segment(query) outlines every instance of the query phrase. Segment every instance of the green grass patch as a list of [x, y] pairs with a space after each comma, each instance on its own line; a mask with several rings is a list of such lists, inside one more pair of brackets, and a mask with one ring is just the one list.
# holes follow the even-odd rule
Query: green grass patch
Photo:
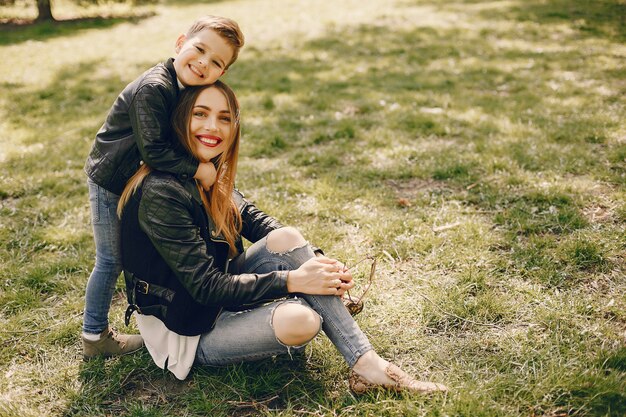
[[[80, 337], [85, 283], [95, 260], [83, 165], [95, 135], [118, 92], [148, 67], [168, 57], [182, 25], [207, 12], [206, 4], [178, 0], [138, 9], [134, 19], [111, 7], [110, 18], [1, 28], [0, 169], [0, 415], [13, 416], [297, 416], [623, 416], [626, 411], [624, 357], [626, 174], [623, 0], [490, 2], [480, 0], [368, 1], [312, 2], [255, 0], [211, 2], [209, 12], [238, 19], [247, 37], [246, 46], [226, 78], [242, 104], [242, 145], [237, 186], [256, 204], [285, 223], [300, 228], [311, 242], [350, 264], [369, 256], [379, 256], [378, 273], [365, 309], [357, 320], [379, 352], [421, 378], [442, 381], [452, 388], [447, 397], [414, 397], [380, 392], [357, 398], [347, 391], [347, 367], [326, 338], [318, 337], [301, 357], [276, 359], [221, 368], [196, 368], [185, 382], [156, 367], [146, 351], [126, 357], [82, 363]], [[122, 331], [125, 302], [119, 280], [110, 321]], [[368, 266], [363, 264], [357, 288], [362, 290]]]

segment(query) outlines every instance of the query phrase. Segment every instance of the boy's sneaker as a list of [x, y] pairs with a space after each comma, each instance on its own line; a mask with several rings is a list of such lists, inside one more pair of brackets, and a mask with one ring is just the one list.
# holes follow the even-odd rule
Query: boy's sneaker
[[83, 336], [81, 336], [83, 344], [83, 360], [88, 361], [99, 356], [106, 358], [114, 356], [119, 356], [131, 353], [143, 347], [143, 338], [139, 335], [134, 335], [120, 334], [115, 330], [111, 328], [107, 328], [99, 335], [99, 339], [95, 341], [88, 340]]

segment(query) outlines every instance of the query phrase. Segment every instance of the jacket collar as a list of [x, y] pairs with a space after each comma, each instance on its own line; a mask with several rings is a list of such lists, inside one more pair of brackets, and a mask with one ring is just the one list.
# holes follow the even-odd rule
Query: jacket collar
[[175, 91], [176, 96], [180, 95], [179, 94], [179, 89], [178, 80], [175, 69], [173, 64], [174, 60], [174, 58], [169, 58], [164, 64], [165, 68], [167, 69], [170, 74], [172, 78], [173, 84]]

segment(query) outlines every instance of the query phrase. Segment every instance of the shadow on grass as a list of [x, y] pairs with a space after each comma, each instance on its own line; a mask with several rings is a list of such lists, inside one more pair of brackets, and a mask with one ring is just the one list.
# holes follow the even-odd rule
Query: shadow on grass
[[[257, 157], [272, 157], [292, 151], [298, 147], [341, 148], [346, 151], [360, 153], [369, 151], [357, 142], [378, 125], [399, 133], [414, 135], [413, 148], [407, 156], [408, 162], [420, 160], [421, 167], [404, 165], [398, 172], [388, 171], [389, 176], [430, 176], [435, 179], [475, 181], [486, 171], [481, 159], [498, 148], [515, 164], [533, 172], [547, 169], [576, 174], [602, 167], [597, 156], [606, 150], [606, 131], [617, 123], [601, 115], [591, 117], [587, 111], [595, 106], [594, 100], [609, 104], [613, 98], [596, 95], [576, 86], [566, 95], [553, 89], [553, 73], [567, 69], [577, 71], [581, 78], [598, 76], [583, 65], [577, 68], [561, 68], [559, 63], [566, 65], [575, 57], [566, 48], [546, 54], [530, 49], [508, 50], [504, 56], [489, 40], [454, 29], [435, 32], [428, 28], [398, 31], [363, 26], [347, 31], [339, 31], [307, 43], [300, 50], [309, 53], [307, 59], [279, 54], [270, 60], [263, 59], [263, 52], [249, 50], [232, 70], [237, 77], [232, 83], [236, 92], [262, 97], [246, 112], [272, 119], [272, 123], [264, 124], [261, 131], [253, 126], [246, 130], [252, 139], [241, 151], [246, 155]], [[473, 151], [460, 156], [458, 148], [448, 151], [442, 147], [427, 152], [420, 146], [435, 138], [475, 147]], [[501, 126], [502, 119], [518, 123], [522, 140], [493, 143], [492, 137], [506, 135]], [[362, 168], [350, 164], [341, 167], [329, 160], [327, 168], [333, 171], [353, 169], [362, 173]], [[607, 85], [618, 85], [619, 75], [607, 71], [603, 76]], [[551, 155], [553, 144], [559, 145], [560, 166], [555, 166]], [[553, 103], [568, 96], [580, 99], [555, 109]], [[329, 71], [335, 63], [345, 63], [347, 68], [330, 76]], [[280, 96], [291, 97], [289, 108], [279, 106]], [[589, 152], [583, 152], [569, 145], [579, 144]], [[450, 165], [450, 160], [460, 158], [461, 165]], [[534, 126], [525, 134], [523, 124]], [[442, 153], [449, 156], [447, 163], [439, 157]], [[483, 63], [477, 67], [471, 60], [477, 59]], [[463, 113], [477, 114], [469, 119]], [[425, 157], [434, 158], [431, 166]], [[399, 111], [390, 110], [394, 104]]]
[[[355, 199], [368, 189], [384, 188], [385, 180], [395, 180], [401, 185], [413, 180], [434, 181], [453, 190], [450, 199], [487, 209], [486, 216], [509, 233], [508, 243], [543, 235], [560, 237], [586, 226], [575, 190], [534, 189], [529, 183], [498, 184], [497, 179], [513, 177], [515, 172], [547, 172], [547, 178], [604, 170], [609, 181], [618, 181], [620, 171], [611, 177], [611, 165], [623, 166], [623, 153], [606, 161], [613, 145], [601, 139], [612, 126], [611, 121], [598, 121], [589, 132], [587, 118], [595, 119], [606, 98], [589, 89], [572, 90], [581, 100], [557, 102], [561, 94], [550, 87], [554, 74], [565, 70], [590, 78], [590, 68], [573, 66], [585, 52], [572, 52], [569, 48], [549, 54], [512, 48], [503, 53], [479, 34], [464, 30], [422, 28], [403, 30], [361, 26], [349, 29], [326, 31], [326, 36], [304, 44], [297, 52], [280, 50], [246, 51], [231, 71], [233, 89], [245, 100], [243, 123], [247, 125], [242, 153], [252, 158], [294, 161], [293, 170], [330, 178], [334, 193], [346, 201]], [[71, 395], [64, 416], [116, 414], [145, 415], [237, 415], [267, 414], [269, 408], [301, 407], [308, 415], [334, 403], [322, 383], [300, 367], [294, 371], [290, 362], [248, 364], [220, 369], [197, 369], [185, 383], [155, 367], [147, 352], [119, 359], [85, 364], [80, 369], [81, 388]], [[35, 91], [19, 84], [5, 83], [6, 122], [28, 131], [27, 144], [42, 143], [46, 158], [33, 154], [15, 156], [0, 163], [0, 170], [20, 177], [16, 190], [0, 190], [0, 195], [17, 199], [25, 196], [39, 200], [33, 210], [61, 204], [55, 176], [31, 185], [31, 179], [82, 165], [92, 141], [75, 142], [93, 136], [109, 106], [127, 82], [97, 74], [94, 63], [65, 66], [51, 84]], [[41, 135], [41, 128], [97, 119], [93, 126], [62, 137]], [[530, 268], [539, 265], [548, 275], [552, 259], [532, 253], [519, 255]], [[593, 248], [575, 246], [574, 254], [583, 266], [598, 257]], [[620, 74], [600, 71], [593, 75], [609, 86], [618, 84]], [[532, 127], [512, 139], [511, 126], [497, 123], [501, 120]], [[372, 163], [373, 158], [397, 147], [397, 153], [388, 154], [393, 164]], [[29, 226], [31, 230], [47, 228], [47, 216]], [[24, 287], [47, 287], [47, 279], [24, 283]], [[585, 400], [599, 393], [596, 387], [577, 396]], [[507, 265], [515, 261], [506, 249], [500, 252]], [[571, 120], [564, 136], [560, 118]], [[259, 124], [248, 123], [248, 115], [257, 116]], [[582, 154], [591, 156], [574, 166]], [[15, 229], [27, 223], [17, 218]]]
[[140, 353], [116, 359], [107, 360], [97, 359], [80, 365], [79, 378], [81, 385], [77, 392], [72, 393], [72, 398], [62, 415], [67, 417], [88, 415], [148, 415], [153, 416], [170, 415], [169, 410], [173, 410], [176, 416], [184, 412], [194, 415], [218, 416], [247, 415], [258, 415], [271, 410], [282, 409], [295, 404], [303, 398], [317, 398], [321, 401], [325, 391], [320, 382], [313, 379], [305, 369], [306, 359], [296, 356], [294, 360], [284, 357], [221, 367], [209, 367], [195, 366], [185, 381], [180, 381], [170, 372], [159, 368], [154, 364], [148, 352], [144, 350]]
[[[626, 3], [619, 0], [597, 0], [593, 1], [583, 0], [553, 0], [549, 1], [537, 0], [527, 0], [518, 2], [507, 11], [505, 11], [505, 16], [515, 18], [521, 21], [531, 21], [547, 25], [555, 23], [569, 23], [584, 36], [603, 37], [614, 40], [626, 41]], [[485, 11], [484, 18], [494, 17], [494, 11]]]
[[[402, 183], [416, 179], [438, 181], [457, 191], [449, 198], [458, 198], [484, 211], [495, 212], [490, 220], [509, 231], [511, 239], [548, 233], [566, 235], [587, 226], [582, 212], [583, 200], [576, 190], [538, 191], [520, 178], [518, 187], [490, 183], [495, 174], [498, 178], [530, 177], [543, 172], [559, 176], [593, 174], [618, 184], [624, 180], [623, 157], [610, 159], [619, 145], [604, 140], [616, 123], [600, 111], [612, 98], [575, 85], [565, 92], [551, 88], [555, 74], [566, 70], [582, 78], [600, 79], [607, 87], [618, 86], [619, 72], [597, 72], [577, 59], [581, 55], [568, 47], [546, 54], [530, 49], [512, 47], [504, 52], [495, 46], [492, 39], [474, 31], [461, 29], [417, 28], [390, 31], [385, 28], [366, 25], [326, 31], [326, 35], [303, 44], [296, 54], [289, 50], [246, 50], [227, 79], [244, 103], [242, 156], [254, 159], [287, 160], [302, 177], [327, 178], [346, 199], [357, 198], [363, 190], [374, 189], [390, 179]], [[23, 139], [24, 145], [42, 146], [49, 158], [43, 159], [37, 154], [15, 155], [0, 163], [1, 169], [28, 177], [45, 177], [49, 172], [66, 170], [69, 165], [79, 173], [101, 119], [89, 126], [79, 123], [104, 114], [128, 80], [113, 79], [95, 72], [96, 62], [65, 66], [49, 85], [35, 91], [17, 84], [6, 83], [6, 122], [33, 130]], [[56, 178], [18, 189], [0, 189], [0, 196], [13, 197], [41, 195], [53, 198], [62, 188], [52, 186]], [[39, 134], [50, 126], [62, 126], [68, 130], [77, 122], [79, 131], [68, 134], [49, 131], [50, 138]], [[383, 165], [372, 162], [384, 150], [398, 163]], [[500, 33], [498, 39], [515, 38], [518, 34]], [[555, 202], [546, 196], [556, 192], [562, 198]], [[147, 62], [136, 74], [151, 66]]]
[[[40, 181], [28, 184], [28, 189], [18, 190], [3, 190], [0, 194], [8, 197], [47, 191], [40, 188], [41, 179], [55, 171], [62, 171], [72, 167], [81, 170], [91, 143], [84, 140], [85, 136], [93, 137], [103, 120], [86, 125], [85, 120], [90, 120], [106, 111], [125, 84], [114, 77], [94, 77], [97, 62], [88, 62], [77, 65], [71, 65], [63, 68], [48, 85], [34, 91], [24, 84], [7, 82], [0, 84], [4, 90], [6, 107], [3, 109], [6, 122], [13, 126], [26, 127], [28, 132], [16, 146], [23, 148], [24, 152], [11, 154], [0, 161], [0, 167], [18, 172], [20, 176], [35, 175]], [[46, 158], [41, 158], [42, 153], [46, 153]], [[47, 132], [45, 136], [40, 135], [42, 131]]]
[[146, 13], [127, 15], [129, 16], [101, 16], [71, 19], [48, 22], [27, 22], [11, 23], [11, 22], [0, 24], [0, 45], [9, 45], [24, 42], [29, 40], [42, 41], [61, 36], [70, 36], [83, 30], [92, 29], [105, 29], [121, 23], [137, 23], [144, 19], [154, 16], [155, 12], [146, 12]]
[[[377, 186], [376, 180], [416, 178], [441, 180], [464, 187], [482, 181], [489, 173], [484, 162], [496, 152], [511, 165], [530, 171], [552, 170], [564, 175], [597, 171], [611, 166], [602, 162], [608, 146], [600, 139], [615, 122], [588, 116], [592, 106], [583, 100], [594, 95], [585, 89], [574, 90], [582, 100], [558, 108], [559, 115], [545, 114], [558, 94], [550, 86], [552, 68], [571, 61], [572, 52], [566, 48], [548, 55], [531, 50], [508, 50], [505, 56], [479, 34], [453, 29], [422, 28], [390, 31], [382, 27], [361, 26], [349, 29], [328, 31], [326, 36], [306, 43], [299, 49], [305, 55], [295, 55], [289, 51], [260, 51], [250, 48], [232, 68], [231, 84], [240, 97], [259, 97], [244, 107], [245, 114], [258, 115], [264, 122], [259, 125], [247, 126], [242, 155], [257, 158], [289, 158], [302, 171], [310, 170], [366, 186]], [[62, 69], [53, 83], [39, 91], [25, 93], [20, 86], [7, 83], [8, 101], [17, 111], [4, 111], [15, 125], [28, 126], [34, 119], [43, 126], [57, 125], [62, 121], [55, 117], [56, 109], [61, 108], [72, 119], [86, 118], [105, 111], [124, 86], [124, 82], [94, 76], [94, 62]], [[378, 126], [405, 138], [407, 148], [402, 156], [405, 163], [380, 168], [341, 162], [348, 157], [363, 158], [366, 163], [372, 149], [380, 145], [370, 133]], [[520, 141], [508, 139], [498, 144], [493, 138], [508, 135], [497, 122], [503, 119], [534, 127]], [[480, 197], [476, 202], [489, 209], [514, 199], [517, 191], [508, 199], [495, 187], [493, 196]], [[56, 143], [52, 152], [69, 152], [78, 166], [89, 149], [79, 148], [85, 155], [77, 154], [75, 143]], [[60, 156], [43, 163], [32, 157], [31, 171], [52, 169], [50, 162], [66, 160]], [[2, 162], [3, 168], [14, 170], [25, 162], [24, 156]], [[446, 141], [454, 147], [427, 146], [436, 141]], [[463, 59], [481, 59], [481, 65], [463, 64]], [[342, 72], [331, 72], [335, 63], [346, 63]], [[569, 121], [567, 126], [553, 123], [557, 115]], [[607, 73], [605, 77], [609, 86], [619, 75]], [[580, 71], [582, 77], [589, 76], [583, 67], [567, 69]], [[289, 106], [280, 105], [280, 97], [289, 97]], [[32, 141], [42, 141], [40, 135], [34, 130]], [[478, 115], [472, 120], [463, 115], [468, 111]], [[488, 187], [475, 187], [473, 191], [490, 192]], [[523, 66], [530, 61], [535, 63], [531, 69]], [[395, 103], [401, 111], [390, 108]]]
[[[349, 149], [363, 133], [371, 130], [375, 123], [382, 123], [390, 129], [415, 135], [416, 139], [430, 136], [485, 146], [487, 138], [502, 132], [494, 121], [501, 117], [535, 123], [548, 139], [562, 144], [582, 142], [601, 148], [607, 123], [603, 120], [582, 119], [579, 113], [589, 107], [584, 104], [560, 108], [568, 125], [556, 125], [543, 114], [544, 102], [556, 95], [549, 85], [551, 78], [537, 77], [537, 69], [549, 72], [561, 62], [572, 62], [572, 52], [566, 49], [546, 55], [532, 50], [510, 50], [504, 55], [491, 44], [489, 39], [457, 29], [446, 30], [429, 28], [390, 31], [381, 27], [362, 26], [347, 30], [327, 32], [327, 36], [306, 43], [299, 49], [313, 56], [306, 58], [279, 51], [267, 58], [265, 52], [247, 48], [231, 71], [234, 75], [232, 85], [240, 95], [260, 95], [264, 97], [260, 105], [250, 110], [275, 117], [278, 123], [263, 126], [264, 134], [253, 128], [247, 131], [261, 139], [250, 143], [244, 154], [262, 157], [281, 155], [300, 145], [336, 146], [344, 145]], [[34, 109], [49, 104], [54, 107], [90, 109], [93, 101], [104, 95], [109, 105], [123, 86], [119, 83], [109, 88], [110, 80], [93, 79], [83, 76], [90, 71], [73, 68], [58, 73], [59, 88], [52, 86], [25, 98], [19, 95], [20, 88], [15, 88], [15, 99]], [[419, 171], [401, 172], [397, 175], [429, 175], [437, 179], [463, 178], [467, 181], [476, 179], [480, 165], [468, 160], [457, 166], [433, 167]], [[125, 20], [101, 20], [35, 27], [25, 39], [40, 30], [42, 39], [88, 28], [110, 26]], [[522, 166], [538, 169], [545, 165], [544, 151], [528, 152], [528, 146], [514, 143], [505, 151]], [[485, 115], [473, 122], [444, 111], [447, 105], [459, 110], [474, 109]], [[380, 105], [381, 100], [411, 103], [413, 107], [394, 113]], [[289, 95], [295, 104], [287, 111], [277, 111], [277, 95]], [[595, 168], [593, 161], [583, 159], [583, 163], [572, 164], [566, 169], [582, 171]], [[337, 121], [332, 118], [334, 112], [350, 111], [350, 105], [356, 114]], [[349, 63], [348, 68], [330, 75], [329, 70], [337, 63]], [[480, 59], [484, 64], [463, 66], [460, 61], [465, 58]], [[433, 108], [442, 114], [423, 113], [419, 107]], [[619, 78], [620, 74], [606, 72], [607, 79]], [[538, 63], [532, 68], [523, 68], [529, 60]], [[573, 154], [561, 160], [572, 161], [581, 155]], [[36, 111], [38, 117], [54, 110]], [[411, 161], [422, 155], [408, 155]], [[315, 116], [309, 121], [303, 120], [310, 115]], [[434, 62], [439, 68], [429, 69]], [[3, 40], [21, 38], [17, 35]], [[381, 64], [370, 65], [374, 59]], [[589, 94], [581, 89], [578, 94]]]

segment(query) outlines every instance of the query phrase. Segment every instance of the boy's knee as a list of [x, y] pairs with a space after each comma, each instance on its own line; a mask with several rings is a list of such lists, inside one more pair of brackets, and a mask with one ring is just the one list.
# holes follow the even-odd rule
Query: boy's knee
[[296, 229], [292, 227], [284, 227], [279, 229], [274, 230], [268, 234], [267, 241], [267, 246], [268, 250], [278, 253], [284, 253], [303, 246], [307, 243], [301, 233]]
[[321, 325], [321, 319], [317, 313], [309, 307], [294, 303], [283, 303], [276, 308], [272, 319], [272, 324], [276, 336], [279, 341], [285, 345], [290, 346], [298, 346], [303, 345], [309, 342], [319, 333]]

